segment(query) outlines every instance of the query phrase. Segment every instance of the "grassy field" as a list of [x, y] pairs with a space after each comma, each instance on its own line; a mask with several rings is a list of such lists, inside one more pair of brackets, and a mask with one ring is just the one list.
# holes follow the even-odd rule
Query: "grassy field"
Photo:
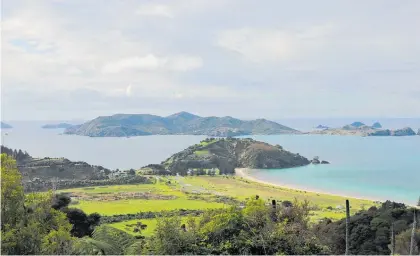
[[[285, 188], [280, 188], [249, 181], [238, 177], [208, 176], [196, 176], [192, 177], [179, 177], [163, 178], [161, 182], [154, 184], [126, 185], [106, 186], [87, 188], [82, 188], [63, 190], [60, 192], [71, 192], [76, 195], [90, 196], [89, 201], [82, 198], [76, 206], [89, 213], [94, 212], [98, 212], [104, 215], [135, 213], [142, 211], [156, 211], [180, 209], [206, 209], [223, 207], [223, 203], [211, 202], [207, 200], [209, 195], [215, 195], [232, 197], [238, 200], [243, 200], [258, 195], [266, 201], [274, 199], [282, 201], [288, 200], [291, 201], [295, 199], [302, 200], [309, 200], [312, 205], [319, 208], [313, 212], [320, 217], [342, 218], [344, 215], [344, 210], [345, 198], [338, 196], [315, 193]], [[351, 212], [354, 213], [363, 208], [367, 208], [374, 204], [371, 200], [351, 199]], [[121, 194], [130, 192], [137, 193], [147, 193], [151, 198], [139, 199], [133, 198], [127, 199]], [[107, 195], [119, 195], [118, 200], [100, 200]], [[192, 195], [199, 195], [205, 200], [191, 200]], [[167, 200], [160, 198], [156, 199], [156, 197], [163, 197], [172, 195], [173, 199]], [[171, 184], [165, 184], [169, 180]]]
[[[226, 201], [220, 199], [232, 198], [238, 201], [242, 201], [257, 195], [268, 203], [273, 199], [280, 201], [308, 200], [312, 207], [311, 218], [313, 222], [325, 217], [333, 219], [340, 219], [345, 217], [345, 197], [308, 192], [292, 189], [276, 187], [254, 182], [238, 177], [212, 176], [194, 176], [192, 177], [159, 177], [156, 184], [101, 186], [96, 187], [61, 190], [61, 192], [70, 192], [78, 203], [71, 206], [82, 209], [87, 213], [97, 212], [106, 216], [120, 214], [125, 214], [152, 211], [157, 212], [168, 210], [184, 209], [201, 210], [216, 208], [229, 207]], [[352, 214], [362, 209], [367, 209], [376, 203], [368, 200], [354, 199], [350, 198], [351, 210]], [[125, 230], [125, 223], [113, 223], [112, 225]], [[151, 232], [155, 220], [146, 220], [151, 224], [147, 232]]]
[[159, 212], [167, 210], [186, 209], [191, 210], [198, 209], [202, 209], [221, 208], [226, 206], [221, 203], [212, 202], [208, 202], [201, 200], [190, 200], [186, 198], [179, 198], [172, 200], [124, 200], [101, 202], [103, 201], [82, 201], [76, 206], [81, 209], [87, 213], [92, 213], [97, 212], [101, 214], [106, 216], [118, 214], [126, 214], [151, 211], [154, 212]]
[[[244, 179], [236, 177], [230, 177], [224, 178], [220, 176], [211, 177], [205, 176], [201, 176], [197, 177], [186, 177], [184, 182], [193, 185], [193, 187], [198, 186], [229, 196], [242, 200], [258, 195], [262, 198], [268, 201], [273, 199], [283, 201], [287, 200], [292, 201], [296, 198], [298, 200], [308, 200], [314, 208], [318, 208], [312, 212], [314, 221], [315, 220], [326, 217], [334, 219], [339, 219], [345, 217], [345, 197], [309, 192], [292, 189], [276, 187], [254, 182]], [[362, 209], [375, 205], [372, 201], [360, 199], [354, 199], [350, 198], [351, 208], [351, 213], [353, 214]]]

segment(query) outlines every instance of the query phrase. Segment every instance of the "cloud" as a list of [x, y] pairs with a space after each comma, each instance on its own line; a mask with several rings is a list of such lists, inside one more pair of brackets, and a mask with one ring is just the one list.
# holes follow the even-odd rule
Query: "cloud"
[[275, 61], [285, 61], [305, 56], [311, 54], [310, 50], [316, 50], [325, 45], [325, 38], [332, 30], [334, 26], [329, 24], [318, 26], [312, 26], [301, 31], [260, 28], [245, 28], [225, 30], [218, 34], [216, 40], [217, 45], [230, 51], [236, 52], [248, 60], [256, 62]]
[[2, 8], [2, 92], [2, 112], [8, 119], [47, 118], [53, 116], [47, 111], [55, 111], [55, 116], [66, 115], [70, 118], [115, 112], [149, 112], [170, 114], [175, 109], [202, 112], [209, 115], [224, 115], [258, 117], [353, 115], [420, 115], [418, 104], [418, 78], [420, 74], [420, 34], [416, 26], [420, 21], [420, 2], [415, 0], [391, 3], [374, 0], [367, 2], [344, 1], [339, 4], [328, 0], [302, 2], [269, 0], [263, 5], [253, 0], [171, 1], [109, 1], [99, 4], [94, 1], [75, 0], [69, 1], [48, 1], [14, 0], [4, 2]]
[[102, 71], [105, 73], [117, 73], [128, 70], [143, 70], [148, 71], [159, 70], [163, 69], [175, 71], [188, 71], [202, 67], [202, 62], [201, 58], [192, 56], [161, 57], [157, 57], [152, 54], [148, 55], [143, 57], [133, 57], [125, 58], [105, 64]]
[[126, 94], [129, 98], [131, 96], [132, 92], [132, 86], [133, 85], [129, 84], [126, 89]]
[[170, 6], [161, 4], [148, 4], [150, 5], [145, 5], [141, 6], [136, 10], [136, 14], [140, 15], [151, 16], [158, 16], [162, 17], [173, 18], [174, 16], [173, 11]]

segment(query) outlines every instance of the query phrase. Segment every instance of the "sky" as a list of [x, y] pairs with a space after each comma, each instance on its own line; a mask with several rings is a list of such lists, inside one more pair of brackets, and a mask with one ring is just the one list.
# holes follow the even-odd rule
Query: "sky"
[[375, 0], [365, 1], [343, 0], [292, 1], [286, 0], [178, 0], [156, 1], [123, 0], [119, 1], [53, 0], [2, 0], [1, 29], [1, 111], [3, 120], [58, 120], [87, 119], [119, 113], [147, 113], [165, 116], [182, 110], [204, 116], [232, 116], [240, 118], [289, 118], [370, 117], [420, 117], [420, 0]]

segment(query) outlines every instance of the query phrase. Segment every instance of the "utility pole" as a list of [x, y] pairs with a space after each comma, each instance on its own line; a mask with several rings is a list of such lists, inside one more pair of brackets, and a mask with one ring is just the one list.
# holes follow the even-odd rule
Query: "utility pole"
[[[395, 237], [394, 224], [394, 220], [391, 220], [391, 255], [394, 255], [395, 253], [395, 246], [396, 248], [395, 241]], [[392, 202], [391, 204], [390, 202], [389, 206], [392, 211], [393, 206]]]
[[394, 222], [392, 222], [391, 227], [391, 255], [394, 255], [395, 253], [395, 237], [394, 226]]
[[350, 209], [349, 200], [346, 200], [346, 246], [345, 255], [349, 255], [349, 230], [350, 214]]
[[416, 217], [416, 209], [414, 209], [414, 215], [413, 219], [414, 218], [412, 230], [411, 239], [410, 247], [410, 251], [409, 255], [413, 255], [414, 251], [415, 241], [414, 242], [415, 238], [415, 231], [417, 222]]

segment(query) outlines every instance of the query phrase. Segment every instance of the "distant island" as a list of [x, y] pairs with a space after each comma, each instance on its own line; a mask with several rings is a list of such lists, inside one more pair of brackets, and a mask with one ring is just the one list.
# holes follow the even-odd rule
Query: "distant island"
[[272, 145], [251, 139], [225, 138], [220, 139], [212, 138], [208, 138], [200, 143], [189, 147], [182, 151], [173, 155], [159, 164], [149, 165], [143, 168], [143, 171], [150, 171], [151, 174], [168, 174], [173, 175], [178, 174], [183, 175], [187, 175], [189, 171], [195, 171], [208, 172], [216, 170], [221, 174], [233, 174], [236, 167], [237, 168], [266, 169], [273, 168], [278, 169], [295, 167], [309, 165], [311, 161], [304, 157], [285, 150], [279, 145]]
[[12, 126], [6, 123], [2, 122], [1, 123], [1, 129], [9, 129], [14, 128]]
[[44, 129], [66, 129], [74, 126], [74, 125], [66, 123], [61, 123], [57, 124], [47, 124], [41, 127]]
[[202, 117], [185, 112], [181, 112], [165, 117], [147, 114], [118, 114], [111, 116], [102, 116], [81, 125], [74, 126], [66, 129], [64, 134], [71, 134], [94, 137], [122, 137], [152, 135], [204, 135], [218, 137], [229, 137], [245, 135], [263, 135], [286, 134], [301, 134], [301, 132], [269, 120], [261, 119], [246, 121], [227, 116], [228, 117]]
[[324, 125], [319, 125], [315, 128], [318, 129], [329, 129], [329, 127]]
[[[378, 122], [374, 123], [371, 127], [361, 122], [355, 122], [344, 126], [340, 128], [329, 128], [321, 130], [316, 130], [308, 133], [310, 134], [314, 134], [337, 135], [344, 135], [367, 136], [413, 136], [417, 134], [412, 128], [408, 127], [400, 129], [393, 129], [395, 130], [387, 129], [382, 129], [382, 125]], [[420, 136], [420, 130], [418, 134]]]

